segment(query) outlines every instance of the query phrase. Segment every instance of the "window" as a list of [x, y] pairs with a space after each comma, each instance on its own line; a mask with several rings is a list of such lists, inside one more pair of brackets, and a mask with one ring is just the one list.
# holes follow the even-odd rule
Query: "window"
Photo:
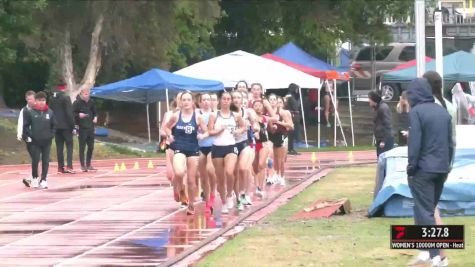
[[415, 59], [415, 47], [413, 46], [406, 46], [408, 47], [404, 47], [399, 56], [399, 60], [402, 61], [409, 61]]
[[[393, 49], [393, 46], [384, 46], [382, 47], [376, 47], [375, 52], [375, 60], [379, 60], [380, 61], [385, 59]], [[361, 49], [357, 56], [356, 61], [371, 61], [371, 47], [366, 47], [362, 49]]]

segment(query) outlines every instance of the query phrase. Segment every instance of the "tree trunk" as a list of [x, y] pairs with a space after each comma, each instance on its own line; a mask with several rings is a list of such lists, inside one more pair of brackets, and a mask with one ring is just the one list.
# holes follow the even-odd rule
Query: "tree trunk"
[[73, 65], [72, 53], [71, 49], [70, 36], [69, 30], [65, 32], [65, 37], [64, 42], [60, 51], [61, 51], [62, 69], [62, 74], [65, 84], [66, 82], [67, 88], [67, 92], [70, 97], [73, 102], [76, 96], [75, 94], [73, 98], [73, 94], [71, 93], [75, 91], [77, 87], [74, 74]]
[[68, 88], [68, 93], [72, 101], [74, 101], [79, 93], [84, 89], [90, 89], [94, 86], [96, 78], [101, 66], [101, 52], [100, 37], [103, 26], [104, 17], [100, 14], [92, 33], [91, 43], [89, 59], [83, 78], [79, 85], [76, 83], [73, 70], [73, 62], [70, 43], [69, 32], [66, 32], [65, 45], [64, 43], [62, 51], [63, 69], [63, 76]]
[[0, 109], [3, 109], [8, 108], [5, 102], [4, 95], [5, 91], [3, 85], [4, 87], [3, 76], [0, 75]]

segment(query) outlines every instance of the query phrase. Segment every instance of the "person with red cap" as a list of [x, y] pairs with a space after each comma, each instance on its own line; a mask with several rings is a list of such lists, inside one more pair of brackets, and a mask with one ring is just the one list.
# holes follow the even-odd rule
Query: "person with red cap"
[[[66, 85], [58, 85], [49, 100], [50, 107], [53, 111], [55, 115], [57, 124], [56, 127], [55, 140], [57, 153], [58, 167], [58, 173], [65, 173], [74, 174], [72, 159], [73, 155], [73, 133], [75, 124], [73, 114], [71, 98], [65, 93]], [[64, 165], [64, 145], [66, 145], [67, 157], [67, 166]]]

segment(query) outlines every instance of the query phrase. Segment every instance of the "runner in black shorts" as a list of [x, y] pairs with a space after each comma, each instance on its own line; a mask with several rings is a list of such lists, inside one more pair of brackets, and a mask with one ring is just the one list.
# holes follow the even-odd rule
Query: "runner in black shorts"
[[215, 137], [212, 149], [212, 154], [213, 164], [215, 168], [218, 179], [218, 189], [222, 203], [222, 213], [228, 213], [234, 206], [234, 202], [232, 196], [234, 185], [234, 172], [238, 153], [235, 140], [235, 135], [241, 134], [246, 130], [242, 118], [237, 109], [232, 103], [232, 95], [228, 92], [222, 92], [220, 100], [220, 110], [210, 116], [209, 123], [209, 134]]

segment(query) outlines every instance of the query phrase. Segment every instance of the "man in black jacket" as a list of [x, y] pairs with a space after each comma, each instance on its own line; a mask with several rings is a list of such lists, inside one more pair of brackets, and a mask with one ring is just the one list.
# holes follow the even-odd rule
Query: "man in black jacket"
[[[74, 122], [71, 99], [65, 93], [66, 85], [60, 85], [55, 89], [57, 89], [50, 98], [49, 105], [55, 115], [57, 125], [56, 128], [55, 140], [57, 153], [58, 167], [58, 173], [67, 173], [74, 174], [72, 159], [73, 153], [73, 138]], [[64, 144], [66, 144], [67, 158], [67, 166], [65, 169], [64, 160]]]
[[[47, 179], [49, 164], [49, 157], [51, 145], [55, 132], [55, 119], [53, 111], [49, 109], [46, 103], [46, 94], [43, 92], [38, 92], [35, 96], [36, 103], [33, 109], [26, 111], [24, 115], [23, 132], [23, 139], [27, 140], [31, 142], [32, 164], [32, 178], [30, 182], [23, 180], [25, 185], [37, 188], [38, 187], [44, 189], [48, 187], [47, 183]], [[38, 177], [38, 165], [41, 157], [42, 166], [41, 181]]]
[[[81, 169], [83, 172], [92, 171], [97, 171], [91, 164], [92, 156], [94, 148], [95, 127], [95, 123], [97, 123], [97, 114], [95, 105], [94, 101], [90, 97], [90, 91], [86, 89], [81, 91], [80, 95], [77, 98], [73, 105], [73, 112], [75, 121], [79, 128], [79, 156], [81, 165]], [[86, 160], [84, 157], [84, 153], [87, 144], [87, 149]]]
[[384, 102], [382, 100], [381, 96], [375, 91], [370, 91], [368, 95], [369, 101], [369, 106], [373, 108], [376, 112], [373, 122], [374, 123], [373, 130], [374, 135], [376, 140], [377, 156], [383, 153], [392, 149], [394, 145], [394, 139], [392, 131], [392, 116], [391, 111], [388, 105]]
[[[444, 183], [450, 171], [450, 167], [454, 154], [454, 146], [452, 136], [451, 118], [447, 111], [441, 106], [435, 103], [431, 88], [428, 82], [422, 78], [417, 78], [409, 84], [407, 91], [408, 100], [411, 106], [411, 110], [409, 114], [410, 122], [408, 145], [408, 164], [407, 168], [408, 182], [414, 201], [414, 217], [416, 225], [435, 225], [434, 212], [440, 198]], [[441, 260], [438, 249], [429, 250], [432, 266], [437, 266]]]
[[294, 149], [294, 142], [299, 142], [300, 132], [300, 125], [301, 115], [300, 113], [301, 109], [299, 91], [299, 87], [297, 84], [291, 83], [288, 89], [290, 94], [286, 96], [287, 100], [287, 108], [290, 112], [292, 116], [292, 120], [294, 125], [294, 130], [289, 132], [288, 139], [288, 154], [292, 155], [296, 155], [300, 154]]

